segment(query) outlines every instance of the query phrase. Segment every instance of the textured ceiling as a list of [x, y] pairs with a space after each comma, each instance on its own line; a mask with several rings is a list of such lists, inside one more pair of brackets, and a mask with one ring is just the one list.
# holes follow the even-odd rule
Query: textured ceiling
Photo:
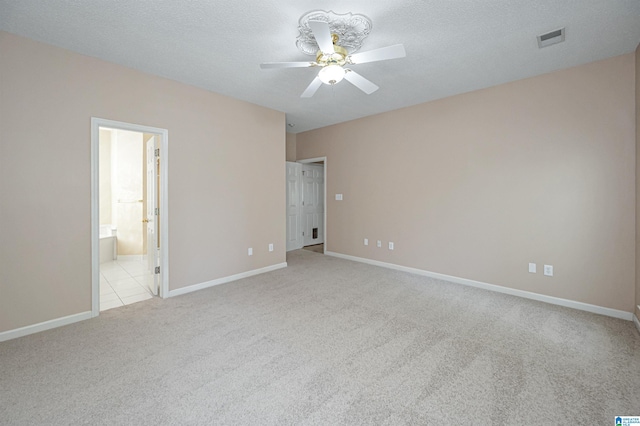
[[[185, 0], [0, 0], [0, 29], [250, 102], [286, 112], [289, 132], [300, 132], [577, 65], [633, 51], [640, 41], [640, 0], [481, 0], [325, 1]], [[258, 64], [271, 61], [308, 61], [309, 57], [301, 53], [296, 46], [298, 19], [307, 12], [317, 9], [365, 14], [374, 22], [371, 33], [364, 41], [361, 52], [403, 42], [407, 52], [407, 58], [352, 66], [354, 70], [381, 87], [376, 93], [366, 95], [345, 81], [333, 87], [324, 86], [310, 99], [301, 99], [300, 95], [315, 76], [317, 69], [307, 68], [261, 70]], [[542, 49], [538, 49], [536, 35], [566, 26], [566, 42]]]

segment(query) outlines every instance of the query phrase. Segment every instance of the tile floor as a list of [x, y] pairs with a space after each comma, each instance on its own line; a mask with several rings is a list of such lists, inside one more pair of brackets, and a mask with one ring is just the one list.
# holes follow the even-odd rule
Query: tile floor
[[140, 260], [118, 260], [100, 264], [100, 311], [122, 306], [153, 298], [150, 288], [150, 282], [153, 278], [147, 268], [146, 261]]

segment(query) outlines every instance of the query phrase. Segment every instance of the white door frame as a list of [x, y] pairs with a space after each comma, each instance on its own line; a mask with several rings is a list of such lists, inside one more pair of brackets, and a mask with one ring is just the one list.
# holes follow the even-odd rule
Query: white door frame
[[146, 211], [143, 212], [145, 221], [147, 221], [143, 231], [146, 235], [146, 263], [149, 271], [152, 275], [150, 289], [153, 295], [159, 295], [159, 282], [160, 274], [155, 273], [156, 266], [159, 266], [159, 258], [158, 223], [158, 190], [159, 157], [155, 154], [159, 152], [157, 140], [158, 136], [154, 135], [144, 142], [144, 148], [146, 152], [146, 162], [145, 166], [146, 184], [142, 192], [146, 194]]
[[324, 164], [324, 206], [323, 219], [324, 223], [323, 226], [324, 238], [323, 253], [326, 253], [327, 249], [327, 208], [328, 210], [327, 201], [327, 182], [328, 178], [327, 167], [327, 157], [325, 156], [323, 157], [319, 157], [311, 158], [307, 159], [297, 160], [298, 163], [306, 164], [310, 163], [323, 162]]
[[[286, 252], [304, 248], [302, 232], [302, 206], [301, 208], [302, 188], [303, 182], [301, 182], [302, 168], [303, 167], [301, 163], [287, 161], [286, 163], [287, 177], [286, 187], [287, 192], [286, 197], [287, 202], [286, 211], [287, 219], [286, 228]], [[297, 220], [296, 222], [295, 247], [290, 242], [291, 234], [289, 218], [290, 218], [291, 197], [290, 178], [289, 172], [293, 166], [299, 173], [296, 177], [296, 194], [297, 200], [296, 207], [297, 211], [296, 216]]]
[[100, 268], [99, 255], [99, 128], [101, 127], [160, 135], [161, 139], [160, 146], [161, 159], [160, 176], [160, 248], [160, 283], [159, 296], [166, 299], [169, 295], [168, 279], [169, 275], [168, 247], [168, 130], [164, 129], [92, 117], [91, 122], [91, 273], [92, 295], [92, 317], [99, 316], [99, 272]]

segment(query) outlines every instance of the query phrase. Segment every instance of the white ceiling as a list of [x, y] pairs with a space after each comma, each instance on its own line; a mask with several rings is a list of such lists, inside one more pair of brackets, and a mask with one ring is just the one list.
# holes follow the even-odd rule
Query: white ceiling
[[[453, 0], [353, 1], [153, 0], [0, 0], [0, 29], [260, 105], [286, 112], [289, 132], [300, 132], [569, 67], [633, 51], [640, 41], [640, 0]], [[368, 96], [345, 81], [333, 87], [323, 86], [311, 99], [301, 99], [300, 95], [318, 72], [317, 68], [274, 69], [262, 70], [258, 64], [271, 61], [307, 61], [311, 58], [301, 53], [295, 45], [299, 18], [306, 12], [317, 9], [364, 14], [373, 21], [372, 32], [364, 41], [361, 52], [403, 42], [407, 52], [407, 58], [352, 66], [354, 70], [381, 87], [377, 92]], [[566, 42], [538, 49], [536, 36], [566, 26]]]

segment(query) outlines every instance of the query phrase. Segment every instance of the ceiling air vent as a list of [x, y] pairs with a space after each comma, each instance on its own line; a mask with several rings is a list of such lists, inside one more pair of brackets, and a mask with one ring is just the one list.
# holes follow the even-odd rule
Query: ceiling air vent
[[547, 47], [548, 46], [562, 42], [565, 40], [565, 28], [562, 28], [540, 35], [537, 37], [539, 48]]

